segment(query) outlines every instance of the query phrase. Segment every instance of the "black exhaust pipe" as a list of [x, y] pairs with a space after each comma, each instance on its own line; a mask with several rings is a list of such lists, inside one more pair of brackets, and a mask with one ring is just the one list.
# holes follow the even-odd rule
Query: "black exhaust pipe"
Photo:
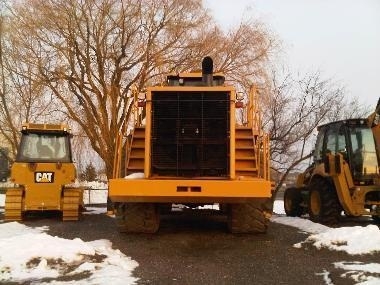
[[210, 56], [206, 56], [202, 61], [202, 80], [204, 85], [207, 86], [212, 86], [213, 84], [213, 61], [211, 57]]

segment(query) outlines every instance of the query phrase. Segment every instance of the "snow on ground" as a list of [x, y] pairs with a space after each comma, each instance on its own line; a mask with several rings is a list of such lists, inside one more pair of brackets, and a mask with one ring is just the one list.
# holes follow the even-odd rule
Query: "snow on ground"
[[[275, 222], [295, 227], [308, 234], [312, 234], [304, 241], [296, 244], [293, 246], [300, 249], [304, 243], [310, 243], [318, 249], [325, 248], [338, 251], [344, 251], [351, 255], [370, 254], [375, 254], [379, 255], [380, 251], [380, 231], [379, 227], [375, 225], [347, 227], [331, 228], [320, 224], [314, 223], [309, 220], [301, 218], [278, 216], [286, 214], [283, 208], [283, 201], [279, 200], [274, 203], [274, 215], [271, 220]], [[334, 263], [334, 267], [348, 271], [341, 277], [350, 278], [362, 285], [371, 285], [380, 284], [380, 263], [374, 263], [366, 264], [359, 262], [347, 262], [343, 261]], [[326, 284], [332, 284], [327, 271], [315, 275], [323, 275]]]
[[0, 194], [0, 212], [3, 212], [4, 210], [3, 208], [5, 204], [5, 194]]
[[375, 263], [365, 264], [361, 262], [338, 262], [334, 263], [335, 267], [348, 271], [341, 276], [348, 277], [354, 280], [356, 284], [365, 285], [376, 285], [380, 284], [380, 278], [373, 276], [368, 276], [368, 274], [371, 274], [379, 276], [380, 272], [380, 264]]
[[108, 189], [108, 184], [103, 182], [95, 181], [88, 182], [86, 181], [81, 182], [77, 181], [71, 186], [78, 187], [82, 187], [92, 189]]
[[[137, 262], [126, 256], [118, 250], [114, 250], [110, 241], [106, 240], [97, 240], [89, 242], [85, 242], [78, 238], [71, 240], [49, 235], [45, 231], [49, 229], [47, 227], [31, 228], [16, 222], [0, 224], [0, 247], [1, 251], [0, 262], [0, 283], [9, 282], [39, 284], [49, 283], [54, 280], [54, 284], [133, 284], [138, 280], [132, 276], [132, 271], [138, 266]], [[59, 278], [65, 277], [64, 280]]]
[[[292, 217], [284, 217], [275, 215], [272, 219], [273, 222], [280, 223], [298, 228], [304, 232], [312, 234], [304, 242], [294, 245], [298, 247], [302, 246], [302, 243], [311, 243], [318, 248], [327, 248], [331, 250], [344, 251], [351, 255], [360, 254], [370, 254], [376, 252], [380, 252], [380, 230], [378, 226], [374, 225], [369, 225], [364, 227], [360, 226], [348, 227], [332, 228], [319, 224], [313, 222], [307, 219]], [[274, 205], [274, 213], [282, 213], [283, 206], [279, 203]], [[371, 240], [367, 238], [371, 236]]]
[[106, 189], [85, 189], [83, 192], [83, 200], [84, 204], [106, 204], [107, 202], [108, 190]]
[[89, 215], [106, 214], [107, 212], [107, 208], [105, 207], [87, 207], [86, 205], [86, 211], [81, 214]]
[[108, 190], [108, 186], [106, 183], [94, 181], [93, 182], [89, 182], [85, 181], [86, 182], [77, 182], [72, 186], [79, 187], [83, 187], [84, 189], [83, 196], [83, 200], [84, 204], [106, 204], [107, 202]]

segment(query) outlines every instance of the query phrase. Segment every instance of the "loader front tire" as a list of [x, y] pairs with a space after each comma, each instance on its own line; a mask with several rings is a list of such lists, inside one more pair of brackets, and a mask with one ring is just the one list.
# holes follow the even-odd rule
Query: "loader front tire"
[[308, 207], [310, 220], [314, 222], [328, 225], [337, 224], [339, 220], [341, 212], [341, 206], [334, 186], [331, 182], [326, 179], [316, 179], [309, 185], [309, 200]]

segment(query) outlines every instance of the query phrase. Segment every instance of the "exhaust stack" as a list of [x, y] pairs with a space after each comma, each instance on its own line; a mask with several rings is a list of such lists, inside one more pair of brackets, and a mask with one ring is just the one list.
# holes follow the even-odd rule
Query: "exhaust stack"
[[211, 57], [209, 55], [202, 60], [202, 80], [204, 85], [207, 86], [212, 86], [213, 84], [213, 61]]

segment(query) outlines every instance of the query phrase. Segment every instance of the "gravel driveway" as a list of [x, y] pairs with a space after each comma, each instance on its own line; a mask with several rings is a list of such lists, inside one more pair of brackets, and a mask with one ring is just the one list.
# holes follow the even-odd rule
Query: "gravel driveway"
[[140, 263], [133, 275], [140, 278], [139, 284], [313, 284], [326, 284], [322, 273], [326, 272], [334, 284], [355, 284], [350, 278], [341, 276], [345, 271], [334, 268], [334, 262], [345, 261], [379, 262], [379, 255], [351, 256], [345, 253], [326, 250], [318, 250], [310, 245], [305, 245], [301, 248], [294, 248], [293, 244], [303, 241], [308, 237], [295, 228], [275, 223], [271, 223], [267, 234], [253, 235], [238, 235], [228, 233], [224, 216], [212, 215], [212, 211], [205, 210], [201, 212], [186, 211], [162, 217], [161, 226], [159, 232], [153, 235], [141, 234], [119, 234], [116, 229], [114, 219], [103, 214], [95, 215], [83, 215], [81, 222], [61, 222], [58, 218], [48, 217], [29, 218], [24, 224], [34, 227], [45, 225], [49, 226], [49, 234], [71, 239], [78, 237], [86, 241], [105, 239], [112, 241], [113, 246]]

